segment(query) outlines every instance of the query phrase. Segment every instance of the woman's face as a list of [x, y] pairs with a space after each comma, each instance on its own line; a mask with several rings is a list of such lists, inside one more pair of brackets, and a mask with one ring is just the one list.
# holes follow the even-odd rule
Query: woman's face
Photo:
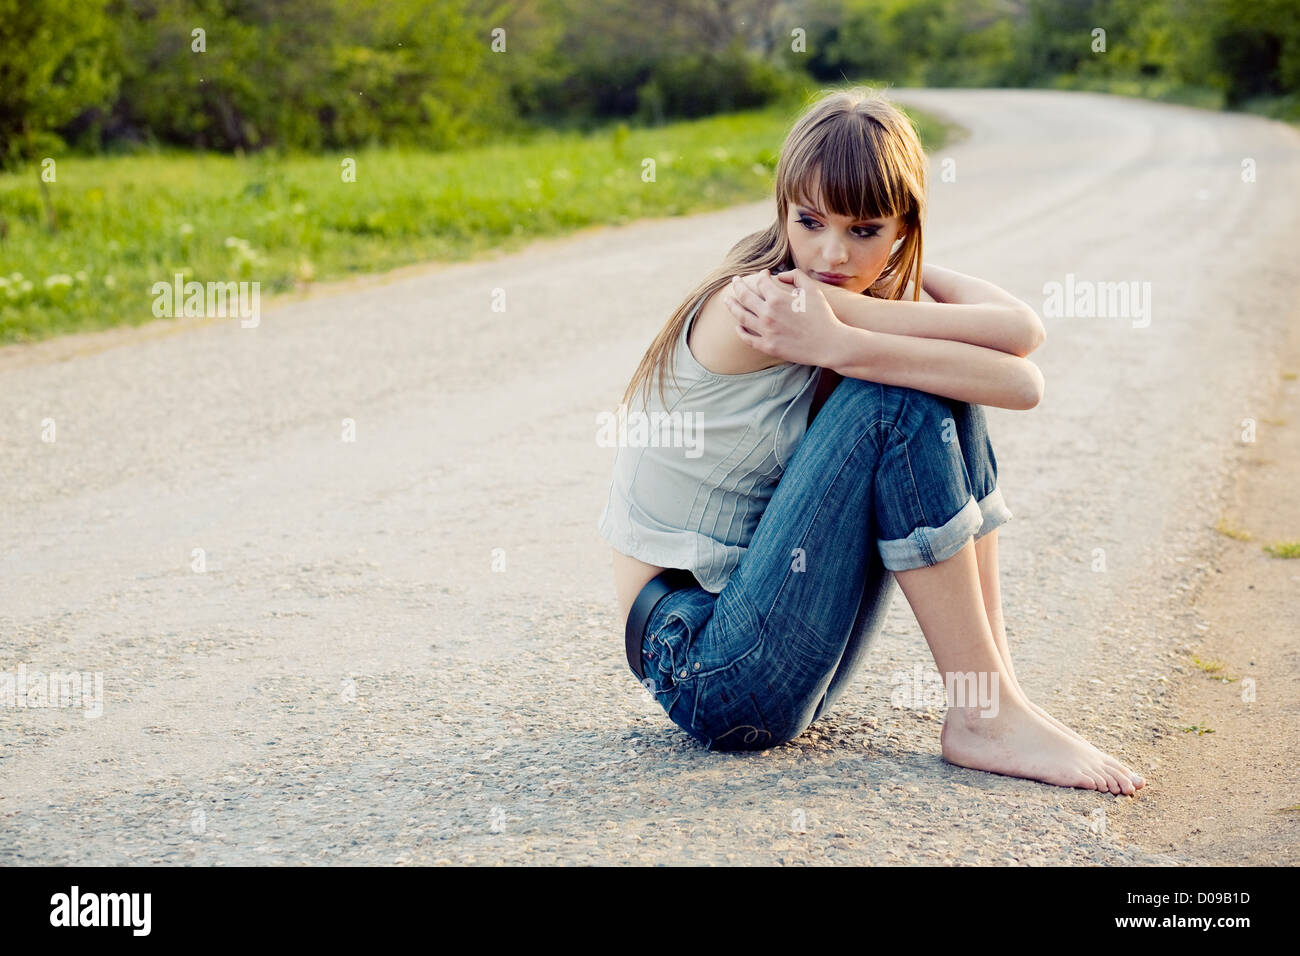
[[[868, 220], [857, 220], [824, 212], [825, 203], [819, 198], [814, 202], [805, 197], [803, 202], [791, 203], [787, 211], [786, 232], [796, 267], [822, 280], [860, 294], [870, 287], [883, 271], [895, 242], [904, 232], [903, 222], [900, 216]], [[833, 278], [834, 273], [846, 278]]]

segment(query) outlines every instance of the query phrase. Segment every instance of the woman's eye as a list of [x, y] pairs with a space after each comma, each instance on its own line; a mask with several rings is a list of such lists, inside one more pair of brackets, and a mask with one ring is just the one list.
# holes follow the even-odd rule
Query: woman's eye
[[[881, 227], [872, 226], [853, 227], [863, 231], [857, 234], [859, 238], [868, 239], [876, 237], [879, 233]], [[808, 216], [799, 216], [797, 222], [811, 231], [816, 227], [821, 226], [818, 221]]]

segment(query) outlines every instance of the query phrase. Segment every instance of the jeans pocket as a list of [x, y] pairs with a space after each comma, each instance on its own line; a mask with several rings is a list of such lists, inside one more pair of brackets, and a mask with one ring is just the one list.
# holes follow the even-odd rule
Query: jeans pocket
[[648, 667], [652, 661], [663, 679], [678, 682], [693, 680], [735, 663], [749, 653], [758, 645], [760, 637], [756, 617], [738, 590], [715, 595], [701, 588], [692, 588], [670, 593], [656, 612], [643, 647], [644, 658]]
[[701, 678], [736, 665], [755, 651], [761, 643], [762, 637], [757, 616], [739, 587], [725, 587], [714, 599], [706, 626], [688, 648], [686, 665], [695, 677]]
[[745, 682], [737, 669], [715, 673], [694, 683], [694, 714], [691, 728], [695, 735], [704, 741], [708, 749], [723, 751], [764, 749], [784, 742], [773, 730], [754, 696], [754, 692]]
[[660, 684], [670, 686], [689, 677], [691, 673], [687, 652], [693, 638], [691, 627], [687, 619], [675, 610], [669, 612], [662, 622], [652, 630], [647, 637], [643, 657], [648, 666], [651, 661], [660, 674]]

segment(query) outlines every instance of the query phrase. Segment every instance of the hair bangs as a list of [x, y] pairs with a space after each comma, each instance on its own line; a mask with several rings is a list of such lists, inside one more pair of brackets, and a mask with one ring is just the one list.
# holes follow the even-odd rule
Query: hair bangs
[[909, 191], [898, 162], [889, 162], [895, 152], [884, 130], [868, 117], [852, 113], [843, 113], [831, 117], [823, 124], [822, 135], [809, 142], [809, 148], [801, 151], [792, 165], [790, 181], [795, 194], [786, 200], [798, 204], [811, 204], [825, 212], [860, 220], [905, 216], [909, 209]]

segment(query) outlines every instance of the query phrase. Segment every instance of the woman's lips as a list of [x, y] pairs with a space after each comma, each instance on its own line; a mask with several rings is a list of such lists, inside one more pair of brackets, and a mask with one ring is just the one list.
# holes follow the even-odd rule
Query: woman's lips
[[852, 277], [831, 273], [826, 273], [814, 271], [814, 275], [821, 281], [832, 284], [840, 284]]

